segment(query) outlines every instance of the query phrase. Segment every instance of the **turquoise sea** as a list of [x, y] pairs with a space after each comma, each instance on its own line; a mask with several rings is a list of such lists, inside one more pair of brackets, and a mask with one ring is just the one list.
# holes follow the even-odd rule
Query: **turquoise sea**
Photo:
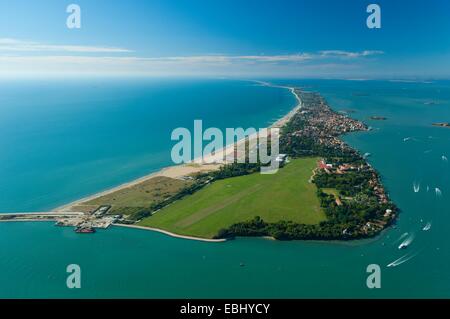
[[[87, 236], [76, 235], [71, 228], [58, 228], [49, 223], [0, 223], [0, 297], [124, 298], [217, 298], [273, 298], [358, 297], [362, 298], [421, 297], [450, 297], [450, 240], [448, 233], [450, 222], [450, 171], [445, 157], [450, 157], [450, 129], [430, 126], [435, 122], [450, 122], [450, 81], [417, 82], [309, 80], [273, 80], [277, 84], [296, 85], [322, 93], [334, 109], [346, 112], [372, 126], [373, 131], [348, 135], [345, 140], [363, 153], [372, 153], [368, 160], [380, 173], [391, 197], [402, 210], [397, 225], [375, 239], [346, 243], [300, 242], [282, 242], [259, 239], [239, 239], [224, 243], [208, 243], [176, 239], [154, 232], [116, 227]], [[46, 210], [147, 174], [170, 164], [170, 132], [177, 127], [192, 127], [194, 119], [203, 119], [205, 127], [265, 127], [294, 106], [295, 100], [287, 89], [263, 87], [247, 81], [223, 80], [154, 80], [135, 79], [107, 80], [86, 80], [1, 82], [0, 90], [0, 212]], [[82, 289], [71, 290], [66, 287], [67, 264], [79, 264], [82, 271]], [[366, 287], [366, 267], [370, 264], [380, 264], [382, 289], [371, 290]], [[405, 233], [414, 238], [408, 250], [398, 251], [399, 239]], [[391, 268], [385, 266], [405, 255], [407, 261]], [[387, 121], [372, 121], [369, 116], [386, 116]], [[429, 222], [433, 223], [429, 232], [421, 229]], [[420, 186], [419, 192], [414, 192], [413, 183]]]

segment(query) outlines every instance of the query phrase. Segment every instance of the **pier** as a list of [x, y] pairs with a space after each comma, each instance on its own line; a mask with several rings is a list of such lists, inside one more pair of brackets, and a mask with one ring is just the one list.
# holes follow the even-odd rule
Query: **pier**
[[75, 218], [84, 216], [85, 214], [81, 212], [20, 212], [18, 213], [0, 213], [0, 221], [18, 221], [41, 220], [55, 220], [59, 218]]
[[118, 215], [114, 216], [107, 214], [111, 206], [101, 206], [91, 213], [75, 212], [63, 212], [59, 211], [55, 212], [29, 212], [7, 213], [0, 213], [0, 222], [26, 222], [49, 221], [56, 221], [56, 226], [69, 227], [75, 227], [74, 230], [79, 233], [94, 233], [96, 228], [104, 229], [108, 228], [122, 216]]

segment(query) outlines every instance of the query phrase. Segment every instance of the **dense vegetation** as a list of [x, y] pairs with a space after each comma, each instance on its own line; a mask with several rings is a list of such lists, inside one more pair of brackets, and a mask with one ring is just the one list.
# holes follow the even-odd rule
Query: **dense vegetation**
[[[325, 163], [332, 163], [335, 168], [345, 163], [360, 168], [342, 174], [330, 173], [317, 169], [314, 176], [313, 181], [317, 187], [317, 196], [328, 219], [316, 225], [299, 224], [288, 220], [274, 223], [269, 223], [258, 217], [245, 222], [237, 223], [226, 229], [220, 230], [216, 238], [231, 238], [237, 236], [270, 236], [277, 239], [314, 239], [318, 240], [343, 239], [353, 239], [373, 236], [394, 220], [393, 216], [383, 216], [388, 209], [393, 212], [397, 210], [394, 204], [390, 202], [381, 202], [374, 192], [374, 187], [370, 183], [378, 179], [377, 173], [368, 166], [364, 158], [356, 151], [349, 147], [336, 147], [326, 143], [320, 143], [315, 135], [307, 136], [296, 134], [304, 129], [308, 124], [304, 117], [299, 112], [283, 127], [280, 141], [280, 151], [293, 157], [316, 156], [323, 158]], [[322, 189], [333, 189], [339, 195], [328, 194]]]
[[307, 239], [312, 240], [338, 239], [342, 237], [342, 230], [340, 226], [328, 221], [324, 221], [317, 225], [312, 225], [300, 224], [289, 221], [281, 221], [274, 223], [267, 223], [258, 216], [248, 222], [238, 223], [233, 225], [227, 229], [223, 229], [219, 231], [217, 238], [231, 238], [237, 236], [270, 236], [276, 239], [281, 240]]

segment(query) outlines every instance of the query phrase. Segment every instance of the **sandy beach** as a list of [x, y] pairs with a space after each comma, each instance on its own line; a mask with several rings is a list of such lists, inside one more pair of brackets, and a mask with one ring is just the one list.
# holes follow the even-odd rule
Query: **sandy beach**
[[117, 191], [137, 185], [146, 181], [152, 178], [162, 176], [172, 178], [178, 178], [195, 173], [204, 172], [210, 171], [218, 169], [221, 165], [217, 164], [184, 164], [164, 168], [159, 171], [149, 174], [137, 179], [130, 182], [125, 183], [115, 187], [95, 194], [75, 201], [65, 205], [59, 207], [53, 210], [56, 212], [67, 211], [73, 211], [73, 207], [98, 198], [103, 196], [108, 195]]
[[[112, 188], [75, 201], [56, 208], [52, 211], [59, 212], [64, 211], [68, 212], [72, 211], [76, 211], [76, 206], [80, 206], [84, 203], [115, 192], [127, 188], [140, 184], [152, 178], [162, 176], [172, 178], [180, 178], [192, 174], [217, 170], [224, 164], [228, 163], [230, 157], [234, 158], [235, 145], [239, 148], [246, 140], [251, 141], [257, 140], [259, 134], [253, 134], [241, 140], [234, 144], [227, 146], [220, 150], [218, 150], [213, 154], [204, 155], [203, 157], [197, 158], [190, 163], [167, 167], [160, 170], [137, 179]], [[262, 85], [270, 86], [288, 89], [294, 95], [297, 100], [296, 106], [287, 114], [272, 124], [269, 128], [280, 128], [288, 122], [292, 117], [301, 107], [302, 103], [300, 98], [295, 92], [294, 87], [276, 86], [263, 82], [256, 82]]]

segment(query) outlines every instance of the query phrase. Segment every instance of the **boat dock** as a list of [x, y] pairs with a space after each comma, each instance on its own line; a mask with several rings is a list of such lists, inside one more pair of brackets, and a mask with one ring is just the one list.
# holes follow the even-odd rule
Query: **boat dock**
[[0, 222], [21, 222], [52, 221], [56, 221], [56, 226], [67, 227], [75, 227], [74, 230], [78, 233], [94, 233], [96, 228], [103, 229], [107, 229], [122, 216], [118, 215], [107, 215], [107, 212], [110, 210], [111, 206], [101, 206], [91, 213], [75, 212], [31, 212], [9, 213], [0, 213]]

